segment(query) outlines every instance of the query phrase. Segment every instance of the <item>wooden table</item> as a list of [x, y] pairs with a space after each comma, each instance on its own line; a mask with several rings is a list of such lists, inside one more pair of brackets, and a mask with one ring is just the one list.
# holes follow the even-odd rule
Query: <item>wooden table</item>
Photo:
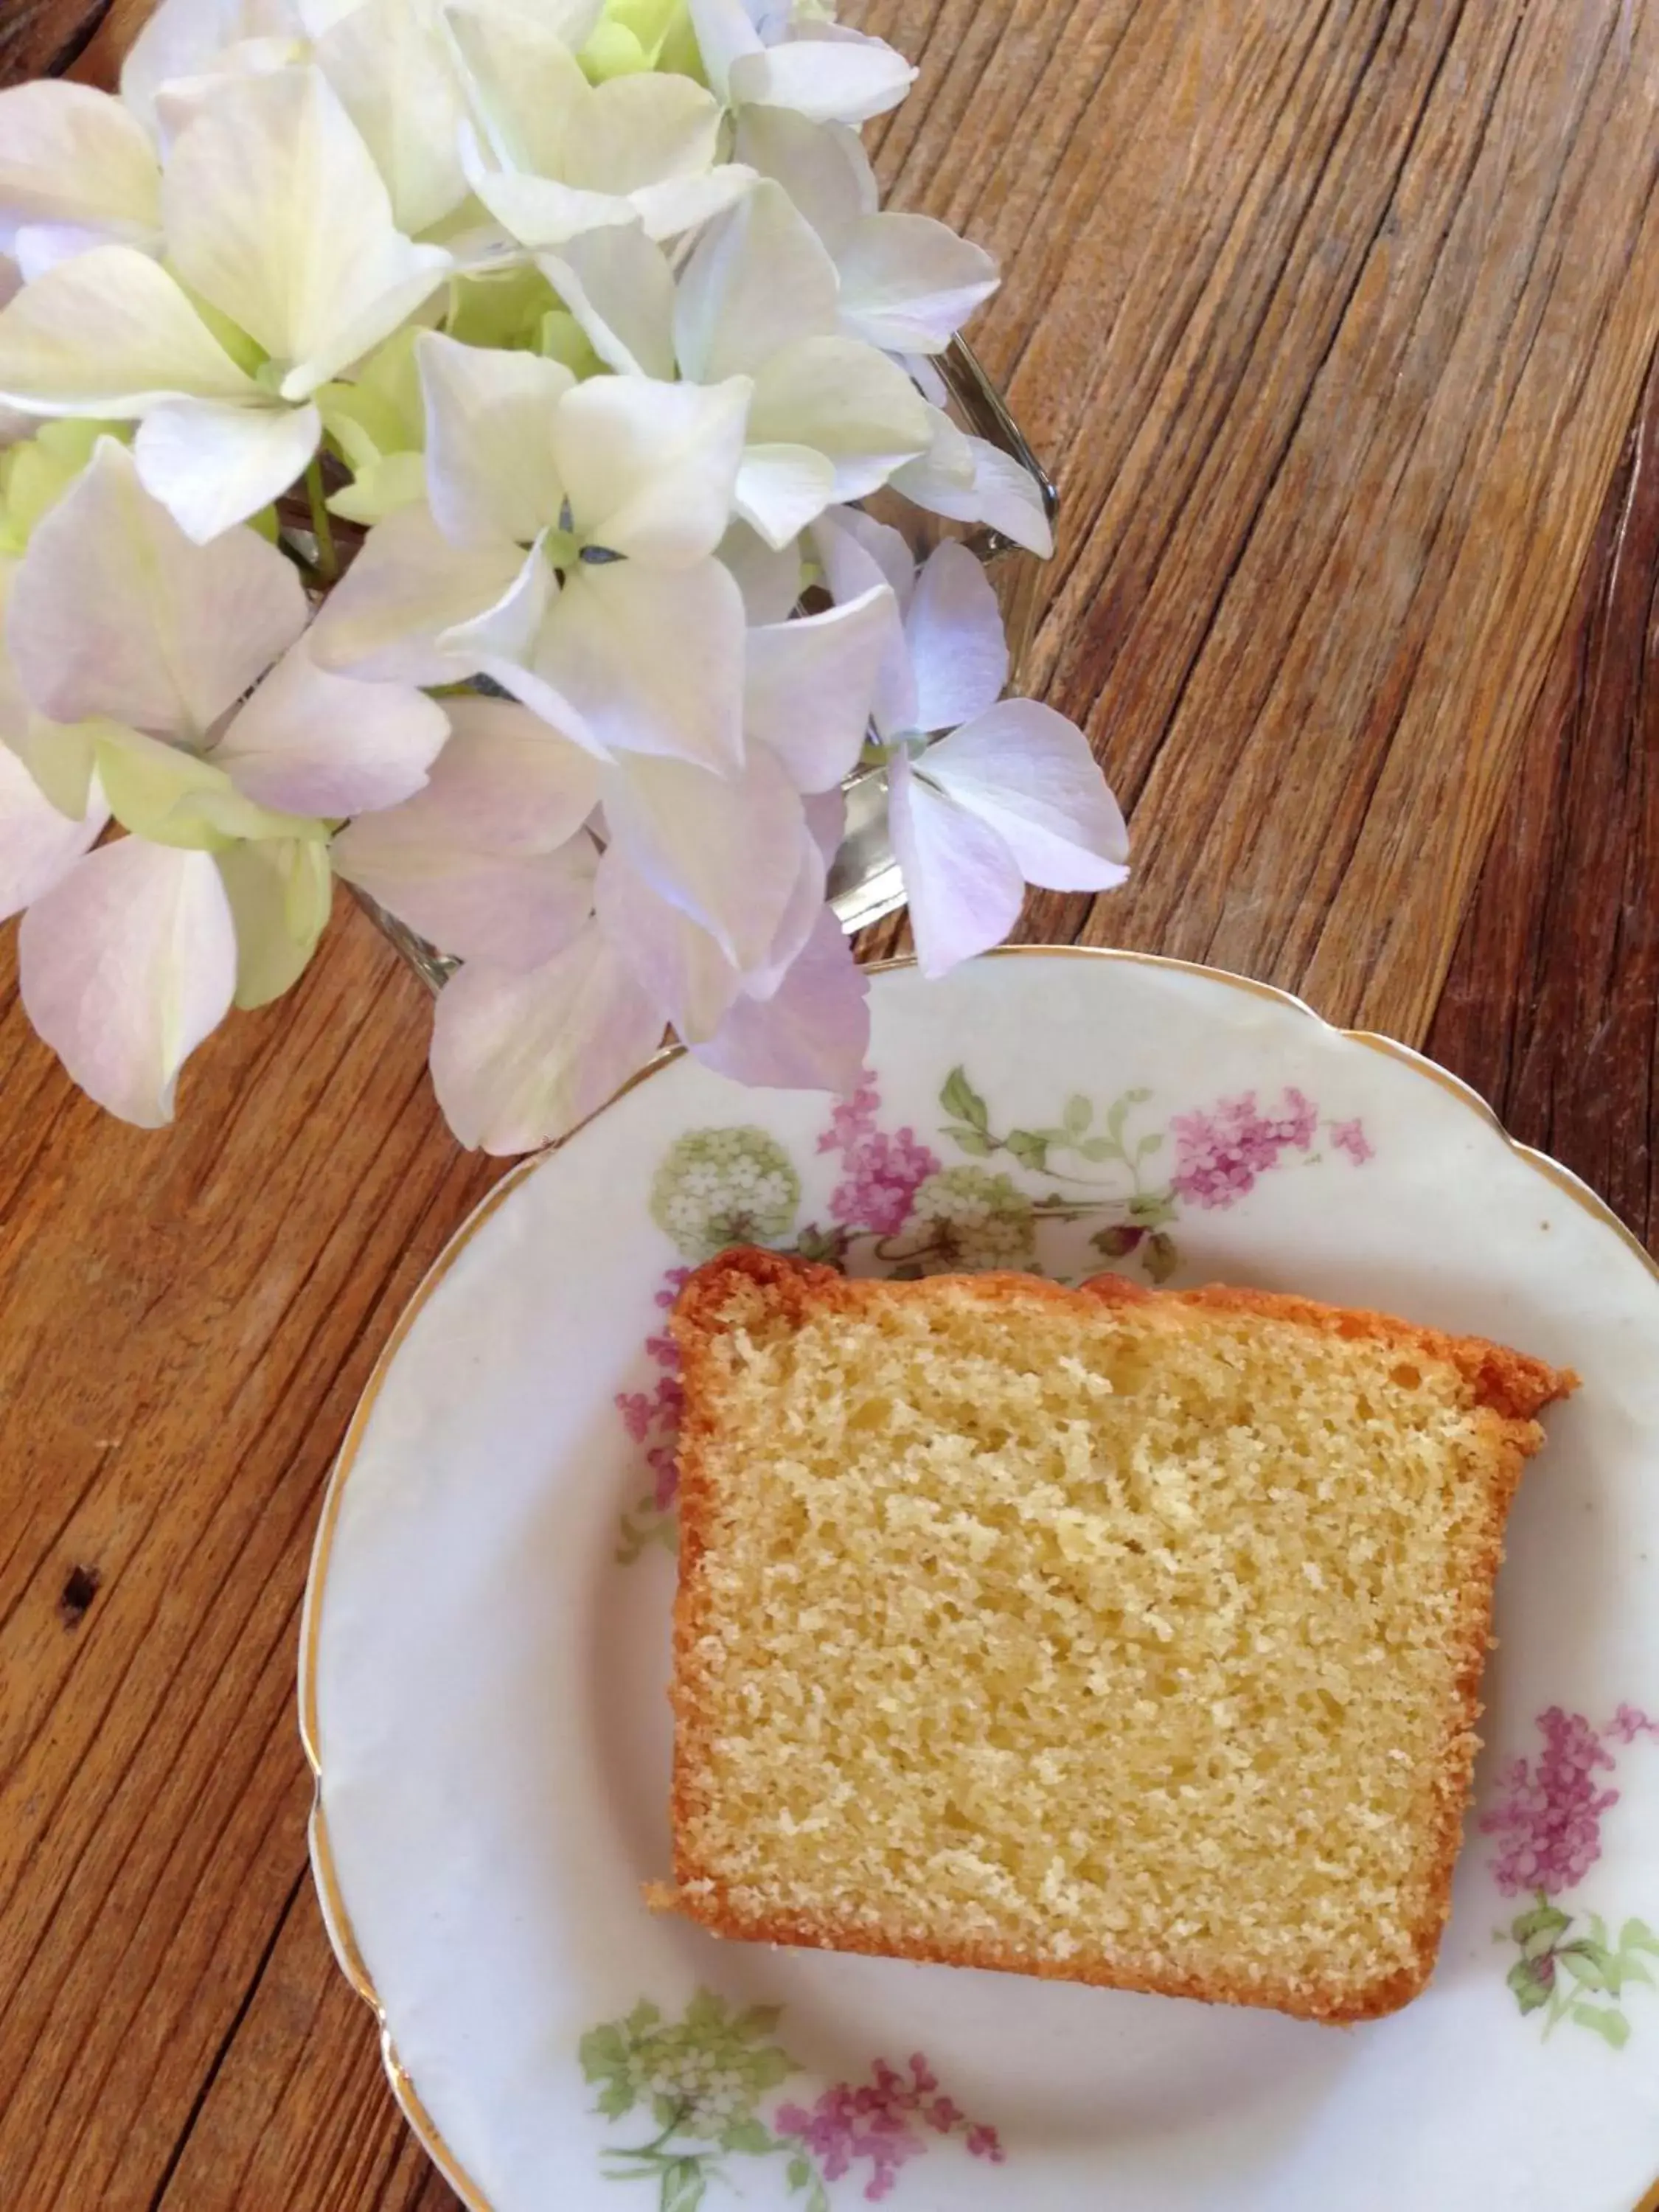
[[[1034, 901], [1030, 939], [1142, 946], [1237, 968], [1304, 993], [1325, 1015], [1420, 1043], [1491, 1097], [1514, 1130], [1586, 1175], [1647, 1240], [1659, 1230], [1659, 692], [1652, 670], [1659, 550], [1659, 0], [872, 0], [864, 16], [923, 63], [920, 89], [873, 137], [896, 204], [945, 216], [1000, 252], [1010, 274], [975, 339], [1065, 492], [1065, 527], [1036, 673], [1046, 696], [1086, 725], [1134, 819], [1139, 874], [1127, 895]], [[323, 1483], [353, 1402], [399, 1309], [452, 1230], [501, 1170], [455, 1149], [427, 1086], [422, 991], [343, 902], [329, 944], [290, 1002], [232, 1023], [191, 1066], [176, 1130], [147, 1136], [101, 1116], [71, 1090], [18, 1010], [12, 934], [0, 954], [0, 2203], [8, 2211], [437, 2212], [453, 2204], [400, 2123], [381, 2081], [373, 2025], [331, 1962], [306, 1867], [307, 1781], [292, 1687], [302, 1581]], [[9, 0], [0, 28], [0, 78], [64, 68], [106, 78], [142, 0]]]

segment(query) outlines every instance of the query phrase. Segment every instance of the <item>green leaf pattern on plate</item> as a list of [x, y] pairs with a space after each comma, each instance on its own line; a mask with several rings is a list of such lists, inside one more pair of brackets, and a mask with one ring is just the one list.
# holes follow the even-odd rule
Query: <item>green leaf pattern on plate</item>
[[[994, 1267], [1043, 1273], [1044, 1231], [1057, 1223], [1095, 1224], [1088, 1242], [1104, 1264], [1133, 1263], [1154, 1285], [1169, 1281], [1181, 1264], [1176, 1231], [1188, 1211], [1230, 1209], [1264, 1174], [1291, 1161], [1317, 1167], [1337, 1152], [1358, 1167], [1375, 1155], [1361, 1121], [1328, 1119], [1294, 1086], [1265, 1109], [1252, 1092], [1158, 1122], [1151, 1090], [1132, 1085], [1107, 1099], [1072, 1092], [1052, 1122], [1005, 1126], [961, 1064], [940, 1085], [938, 1140], [961, 1157], [950, 1165], [910, 1128], [883, 1129], [874, 1075], [834, 1108], [817, 1151], [838, 1155], [842, 1172], [826, 1224], [799, 1222], [802, 1176], [777, 1139], [756, 1127], [690, 1131], [678, 1139], [659, 1166], [651, 1190], [652, 1216], [691, 1266], [734, 1243], [763, 1243], [826, 1264], [897, 1279]], [[1599, 1916], [1571, 1913], [1555, 1902], [1600, 1856], [1600, 1820], [1619, 1796], [1597, 1778], [1614, 1768], [1613, 1747], [1659, 1732], [1645, 1714], [1625, 1705], [1603, 1730], [1556, 1707], [1538, 1717], [1545, 1744], [1535, 1762], [1514, 1761], [1480, 1826], [1504, 1838], [1492, 1865], [1501, 1891], [1534, 1899], [1496, 1938], [1516, 1952], [1504, 1978], [1522, 2016], [1540, 2014], [1546, 2036], [1565, 2021], [1622, 2051], [1630, 2036], [1629, 1992], [1656, 1985], [1659, 1941], [1644, 1920], [1626, 1918], [1613, 1942]], [[664, 1327], [647, 1344], [659, 1372], [653, 1390], [619, 1394], [616, 1404], [644, 1452], [651, 1484], [622, 1521], [617, 1558], [625, 1565], [676, 1538], [674, 1443], [680, 1405], [677, 1352]], [[749, 2106], [732, 2106], [704, 2152], [684, 2148], [707, 2119], [706, 2086], [690, 2096], [659, 2087], [650, 2100], [658, 2140], [617, 2155], [659, 2175], [663, 2212], [700, 2205], [719, 2154], [760, 2155], [763, 2128]], [[585, 2039], [582, 2056], [608, 2118], [630, 2112], [641, 2051], [665, 2058], [681, 2038], [720, 2025], [693, 2010], [678, 2032], [638, 2017]], [[789, 2189], [822, 2212], [824, 2181], [799, 2148], [787, 2168]], [[665, 1313], [689, 1269], [669, 1269], [656, 1300]], [[789, 2062], [776, 2050], [736, 2081]]]
[[1481, 1832], [1502, 1838], [1492, 1866], [1500, 1890], [1510, 1895], [1528, 1887], [1533, 1901], [1493, 1938], [1517, 1954], [1504, 1978], [1522, 2015], [1540, 2014], [1546, 2037], [1565, 2022], [1596, 2035], [1613, 2051], [1623, 2050], [1633, 2029], [1626, 2005], [1631, 1990], [1655, 1986], [1659, 1941], [1646, 1921], [1626, 1917], [1614, 1938], [1601, 1914], [1566, 1909], [1555, 1900], [1579, 1884], [1601, 1855], [1601, 1820], [1619, 1802], [1620, 1793], [1605, 1780], [1617, 1770], [1615, 1748], [1659, 1735], [1659, 1723], [1626, 1703], [1604, 1728], [1595, 1729], [1584, 1716], [1553, 1706], [1537, 1717], [1543, 1746], [1532, 1759], [1516, 1759], [1501, 1774], [1498, 1795], [1480, 1817]]
[[776, 2161], [784, 2188], [805, 2212], [830, 2212], [830, 2186], [862, 2163], [874, 2169], [866, 2196], [888, 2195], [902, 2165], [926, 2152], [928, 2135], [962, 2139], [970, 2157], [1001, 2163], [1004, 2154], [996, 2130], [970, 2122], [940, 2087], [920, 2052], [901, 2070], [878, 2058], [868, 2085], [841, 2084], [823, 2092], [811, 2109], [783, 2100], [766, 2117], [762, 2102], [799, 2069], [776, 2038], [781, 2008], [760, 2005], [738, 2009], [718, 1995], [702, 1990], [676, 2022], [645, 2000], [623, 2018], [595, 2027], [580, 2039], [576, 2052], [599, 2118], [614, 2124], [637, 2112], [652, 2131], [635, 2143], [607, 2142], [602, 2153], [605, 2179], [654, 2185], [657, 2212], [697, 2212], [716, 2183], [735, 2197], [745, 2192], [726, 2169], [731, 2160]]
[[[1360, 1121], [1322, 1121], [1316, 1107], [1293, 1087], [1265, 1111], [1253, 1092], [1156, 1125], [1152, 1090], [1131, 1085], [1107, 1100], [1073, 1091], [1050, 1125], [1000, 1127], [986, 1097], [961, 1064], [947, 1073], [939, 1091], [938, 1141], [961, 1157], [953, 1163], [908, 1127], [883, 1127], [878, 1085], [868, 1070], [852, 1097], [836, 1103], [815, 1151], [837, 1157], [841, 1170], [826, 1222], [801, 1222], [802, 1173], [777, 1138], [756, 1127], [692, 1129], [678, 1137], [655, 1169], [648, 1210], [684, 1263], [667, 1270], [655, 1300], [665, 1316], [690, 1268], [735, 1243], [760, 1243], [844, 1270], [908, 1281], [941, 1273], [1000, 1268], [1054, 1275], [1047, 1233], [1057, 1224], [1082, 1224], [1103, 1266], [1129, 1262], [1156, 1285], [1170, 1280], [1182, 1261], [1175, 1228], [1188, 1208], [1231, 1208], [1270, 1170], [1296, 1158], [1313, 1167], [1328, 1157], [1312, 1149], [1322, 1125], [1330, 1147], [1362, 1165], [1373, 1153]], [[665, 1322], [646, 1341], [656, 1372], [649, 1389], [620, 1392], [614, 1401], [645, 1461], [641, 1487], [620, 1519], [615, 1557], [624, 1565], [677, 1543], [675, 1441], [680, 1407], [677, 1352]]]
[[[937, 1136], [965, 1160], [949, 1166], [912, 1129], [884, 1130], [874, 1076], [835, 1107], [817, 1151], [838, 1154], [842, 1172], [827, 1224], [799, 1223], [802, 1176], [778, 1140], [757, 1127], [696, 1130], [680, 1136], [659, 1165], [650, 1192], [652, 1217], [692, 1266], [734, 1243], [764, 1243], [832, 1266], [909, 1280], [933, 1273], [1002, 1267], [1043, 1273], [1043, 1229], [1056, 1223], [1098, 1223], [1088, 1241], [1104, 1263], [1133, 1262], [1154, 1285], [1170, 1280], [1181, 1262], [1175, 1227], [1188, 1209], [1228, 1209], [1288, 1158], [1316, 1167], [1334, 1152], [1363, 1166], [1375, 1153], [1360, 1121], [1322, 1119], [1316, 1104], [1293, 1086], [1266, 1109], [1252, 1092], [1155, 1125], [1151, 1090], [1130, 1085], [1107, 1100], [1073, 1091], [1053, 1122], [1003, 1127], [962, 1064], [942, 1080]], [[1530, 1889], [1535, 1901], [1497, 1936], [1516, 1949], [1505, 1978], [1522, 2015], [1543, 2014], [1546, 2035], [1565, 2021], [1620, 2051], [1632, 2033], [1625, 2005], [1630, 1989], [1653, 1985], [1659, 1943], [1644, 1921], [1627, 1918], [1613, 1943], [1599, 1917], [1569, 1914], [1551, 1900], [1577, 1882], [1600, 1852], [1600, 1819], [1619, 1796], [1594, 1779], [1614, 1765], [1612, 1746], [1659, 1733], [1659, 1724], [1626, 1705], [1602, 1731], [1556, 1707], [1539, 1717], [1546, 1744], [1535, 1767], [1516, 1760], [1480, 1827], [1506, 1838], [1493, 1869], [1505, 1894]], [[713, 2110], [707, 2081], [691, 2061], [690, 2089], [653, 2091], [658, 2140], [616, 2155], [659, 2175], [663, 2212], [700, 2205], [718, 2154], [763, 2155], [752, 2098], [791, 2064], [776, 2046], [738, 2065], [729, 2049], [749, 2047], [756, 2014], [741, 2035], [699, 1999], [678, 2030], [663, 2030], [647, 2008], [583, 2040], [582, 2058], [609, 2118], [633, 2110], [640, 2064], [665, 2064], [705, 2030], [726, 2051], [720, 2124], [705, 2135], [714, 2150], [686, 2151]], [[676, 1540], [674, 1441], [680, 1407], [677, 1353], [665, 1327], [647, 1341], [659, 1373], [653, 1390], [619, 1393], [616, 1404], [645, 1453], [650, 1486], [622, 1520], [617, 1558], [625, 1564]], [[787, 2167], [788, 2186], [817, 2212], [823, 2183], [799, 2150]], [[670, 1268], [656, 1300], [665, 1314], [689, 1269]], [[750, 2104], [732, 2102], [747, 2081]]]

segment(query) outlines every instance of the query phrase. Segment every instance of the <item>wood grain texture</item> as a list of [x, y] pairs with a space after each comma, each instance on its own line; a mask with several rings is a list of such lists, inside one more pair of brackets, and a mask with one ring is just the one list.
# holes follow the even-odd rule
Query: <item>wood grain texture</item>
[[78, 62], [102, 27], [113, 5], [119, 6], [122, 0], [76, 0], [76, 5], [65, 6], [61, 0], [8, 0], [0, 19], [0, 85], [31, 76], [65, 72]]
[[[1614, 10], [1354, 3], [1352, 6], [1016, 10], [989, 53], [962, 23], [940, 89], [899, 111], [884, 149], [899, 179], [1000, 249], [1012, 270], [977, 340], [1066, 491], [1064, 539], [1035, 667], [1054, 702], [1085, 722], [1134, 813], [1142, 870], [1125, 897], [1041, 904], [1044, 933], [1204, 957], [1304, 988], [1331, 1018], [1419, 1036], [1429, 1017], [1659, 329], [1659, 138], [1652, 126], [1659, 9], [1634, 14], [1626, 46]], [[1057, 145], [1038, 220], [1028, 201], [1032, 134]], [[919, 10], [900, 5], [879, 15], [913, 31]], [[991, 26], [994, 10], [941, 9]], [[1047, 40], [1016, 35], [1040, 14]], [[1079, 118], [1064, 102], [1093, 87]]]
[[[195, 1084], [191, 1118], [159, 1139], [117, 1126], [67, 1092], [24, 1037], [12, 998], [3, 1030], [12, 1187], [0, 1231], [0, 1393], [9, 1436], [27, 1439], [0, 1470], [0, 1676], [9, 1687], [0, 1723], [0, 2193], [8, 2206], [149, 2204], [287, 1914], [315, 1918], [301, 1881], [309, 1788], [295, 1734], [293, 1674], [299, 1601], [321, 1486], [348, 1414], [394, 1316], [456, 1223], [499, 1171], [446, 1141], [423, 1075], [424, 994], [354, 914], [288, 1010], [252, 1018]], [[378, 2075], [365, 2014], [343, 1989], [362, 2081]], [[83, 1610], [65, 1611], [63, 1594], [76, 1569], [98, 1586]]]
[[1659, 366], [1657, 362], [1602, 516], [1573, 613], [1553, 660], [1428, 1038], [1428, 1050], [1487, 1093], [1516, 1137], [1553, 1152], [1601, 1192], [1650, 1247], [1659, 1243]]
[[[1659, 240], [1654, 204], [1659, 8], [1507, 0], [873, 0], [860, 12], [923, 64], [913, 100], [871, 135], [896, 203], [941, 213], [997, 249], [1010, 273], [975, 337], [1064, 486], [1066, 519], [1036, 667], [1048, 697], [1084, 720], [1134, 813], [1139, 878], [1124, 896], [1033, 901], [1027, 937], [1133, 944], [1231, 963], [1432, 1048], [1654, 1235], [1659, 924], [1652, 609], [1659, 568]], [[450, 2212], [382, 2085], [372, 2022], [333, 1968], [304, 1868], [307, 1783], [291, 1710], [297, 1608], [325, 1473], [374, 1355], [420, 1273], [499, 1170], [454, 1151], [424, 1082], [424, 999], [356, 913], [347, 911], [293, 1000], [229, 1025], [186, 1074], [179, 1128], [150, 1137], [112, 1124], [74, 1095], [21, 1018], [9, 934], [0, 952], [0, 2203], [7, 2212]], [[144, 0], [13, 0], [0, 22], [0, 77], [61, 65], [107, 79]]]

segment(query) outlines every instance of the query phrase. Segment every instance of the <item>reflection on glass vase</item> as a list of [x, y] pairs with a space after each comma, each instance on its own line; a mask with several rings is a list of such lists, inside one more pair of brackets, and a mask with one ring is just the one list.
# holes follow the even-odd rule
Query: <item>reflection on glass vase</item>
[[[900, 530], [920, 562], [945, 537], [959, 538], [982, 562], [995, 589], [1005, 622], [1010, 656], [1010, 690], [1020, 692], [1042, 609], [1046, 562], [987, 526], [959, 526], [879, 494], [858, 504]], [[830, 896], [837, 915], [849, 934], [894, 914], [904, 902], [903, 885], [887, 829], [887, 770], [876, 763], [857, 769], [844, 785], [847, 806], [845, 833], [829, 878]], [[945, 392], [941, 402], [959, 428], [986, 441], [1030, 476], [1037, 489], [1051, 526], [1059, 512], [1056, 489], [974, 352], [959, 337], [935, 362]], [[361, 889], [353, 894], [394, 947], [435, 992], [459, 964], [388, 913]]]

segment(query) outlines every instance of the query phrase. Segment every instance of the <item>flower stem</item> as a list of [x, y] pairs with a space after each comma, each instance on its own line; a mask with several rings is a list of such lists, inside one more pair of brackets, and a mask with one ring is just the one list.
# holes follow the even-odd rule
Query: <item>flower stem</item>
[[314, 456], [307, 469], [306, 480], [313, 529], [317, 545], [317, 568], [324, 584], [332, 584], [340, 574], [337, 551], [325, 501], [320, 459]]
[[895, 1252], [890, 1249], [892, 1239], [887, 1237], [879, 1237], [875, 1239], [873, 1248], [875, 1256], [884, 1262], [919, 1261], [934, 1256], [945, 1256], [944, 1247], [937, 1239], [911, 1250]]

